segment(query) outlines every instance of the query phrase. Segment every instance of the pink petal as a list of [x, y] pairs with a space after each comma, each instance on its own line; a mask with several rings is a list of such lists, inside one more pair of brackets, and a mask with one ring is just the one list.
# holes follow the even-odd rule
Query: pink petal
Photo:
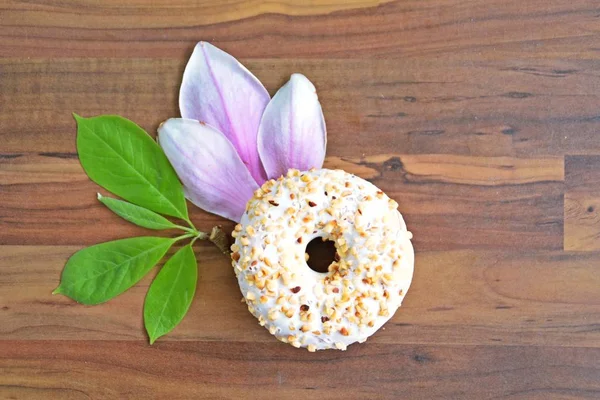
[[195, 120], [185, 119], [169, 119], [158, 128], [158, 140], [166, 155], [177, 173], [185, 188], [186, 196], [192, 203], [205, 210], [238, 222], [244, 212], [247, 201], [253, 196], [253, 192], [258, 186], [232, 145], [222, 133], [211, 127]]
[[256, 181], [261, 185], [267, 179], [257, 151], [257, 136], [259, 123], [264, 110], [270, 99], [269, 94], [260, 81], [231, 55], [206, 42], [198, 42], [184, 72], [180, 93], [179, 104], [182, 117], [205, 122], [222, 132], [232, 144]]
[[313, 167], [320, 168], [324, 160], [326, 148], [326, 129], [323, 114], [314, 85], [304, 76], [300, 74], [293, 74], [290, 79], [275, 95], [266, 108], [259, 128], [258, 143], [258, 150], [265, 169], [269, 178], [276, 178], [286, 173], [288, 169], [293, 168], [301, 170], [307, 170]]

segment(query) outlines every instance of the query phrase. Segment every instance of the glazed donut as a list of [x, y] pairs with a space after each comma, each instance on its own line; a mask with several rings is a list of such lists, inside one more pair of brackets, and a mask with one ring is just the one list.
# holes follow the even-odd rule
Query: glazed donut
[[[333, 348], [343, 350], [350, 344], [364, 341], [384, 324], [395, 312], [400, 305], [411, 283], [414, 264], [414, 252], [410, 241], [412, 237], [397, 209], [397, 203], [372, 184], [358, 177], [340, 170], [321, 169], [304, 172], [290, 170], [285, 177], [268, 181], [256, 191], [248, 203], [240, 224], [234, 229], [235, 242], [232, 246], [232, 262], [242, 294], [251, 313], [277, 338], [296, 347], [305, 347], [310, 351]], [[306, 246], [313, 238], [335, 241], [336, 255], [326, 274], [313, 271], [307, 264]]]

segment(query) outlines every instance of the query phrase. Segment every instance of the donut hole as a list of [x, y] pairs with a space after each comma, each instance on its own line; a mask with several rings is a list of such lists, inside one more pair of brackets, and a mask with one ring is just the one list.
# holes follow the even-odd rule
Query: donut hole
[[307, 263], [312, 270], [321, 273], [327, 273], [330, 265], [334, 261], [336, 252], [335, 242], [328, 240], [323, 241], [323, 238], [318, 237], [307, 243], [306, 252], [309, 257]]

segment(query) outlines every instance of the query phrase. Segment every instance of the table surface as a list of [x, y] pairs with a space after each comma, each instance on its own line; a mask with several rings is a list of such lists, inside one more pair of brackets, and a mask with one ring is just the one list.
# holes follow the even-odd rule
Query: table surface
[[[600, 398], [600, 4], [595, 0], [464, 0], [390, 1], [375, 0], [251, 1], [138, 0], [40, 1], [3, 0], [0, 6], [0, 399], [207, 398], [326, 398], [573, 399]], [[75, 125], [70, 112], [86, 116], [113, 113], [131, 118], [153, 134], [161, 121], [178, 114], [177, 95], [183, 68], [196, 41], [207, 40], [240, 58], [273, 94], [292, 72], [304, 72], [317, 86], [327, 122], [329, 139], [326, 166], [342, 168], [372, 181], [397, 201], [414, 235], [417, 270], [403, 306], [385, 327], [364, 344], [351, 346], [346, 352], [328, 351], [312, 354], [278, 342], [256, 323], [243, 304], [228, 260], [207, 243], [196, 246], [201, 278], [194, 303], [182, 325], [150, 347], [141, 324], [143, 299], [152, 275], [117, 299], [91, 308], [52, 294], [66, 260], [74, 251], [94, 243], [150, 233], [120, 220], [96, 201], [97, 187], [82, 172], [75, 149]], [[231, 230], [233, 224], [194, 208], [192, 219], [205, 230], [219, 223]]]

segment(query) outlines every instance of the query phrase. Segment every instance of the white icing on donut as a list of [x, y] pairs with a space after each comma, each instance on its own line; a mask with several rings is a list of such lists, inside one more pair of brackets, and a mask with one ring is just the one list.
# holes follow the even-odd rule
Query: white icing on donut
[[[332, 348], [343, 350], [350, 344], [364, 341], [381, 327], [395, 312], [400, 305], [411, 283], [414, 264], [414, 253], [410, 240], [412, 236], [397, 209], [397, 204], [371, 183], [340, 170], [321, 169], [304, 172], [292, 170], [284, 177], [266, 182], [248, 203], [246, 211], [233, 234], [236, 240], [232, 248], [233, 266], [243, 295], [252, 314], [277, 338], [296, 347], [306, 347], [310, 351]], [[330, 265], [328, 273], [314, 272], [307, 264], [305, 258], [306, 245], [316, 236], [334, 241], [340, 259]]]

